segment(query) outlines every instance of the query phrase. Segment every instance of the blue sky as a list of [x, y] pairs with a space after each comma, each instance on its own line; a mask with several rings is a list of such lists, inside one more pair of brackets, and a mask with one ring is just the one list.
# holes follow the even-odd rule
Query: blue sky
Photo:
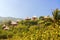
[[0, 16], [7, 17], [15, 17], [24, 18], [30, 16], [28, 17], [36, 16], [40, 17], [38, 16], [43, 16], [52, 15], [52, 11], [57, 8], [59, 8], [60, 10], [60, 0], [0, 0]]

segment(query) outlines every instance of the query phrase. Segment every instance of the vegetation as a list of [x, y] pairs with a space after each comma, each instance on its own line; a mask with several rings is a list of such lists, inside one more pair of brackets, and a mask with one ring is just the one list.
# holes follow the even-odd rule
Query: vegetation
[[59, 14], [60, 10], [57, 9], [53, 11], [53, 17], [51, 18], [52, 17], [44, 18], [44, 16], [40, 16], [38, 20], [38, 18], [35, 20], [22, 20], [18, 22], [18, 25], [14, 26], [13, 27], [10, 23], [12, 22], [10, 21], [9, 21], [5, 24], [8, 25], [9, 29], [10, 30], [3, 30], [2, 27], [2, 23], [0, 26], [0, 39], [3, 40], [3, 39], [10, 40], [60, 40], [60, 24], [59, 26], [60, 20], [60, 12]]

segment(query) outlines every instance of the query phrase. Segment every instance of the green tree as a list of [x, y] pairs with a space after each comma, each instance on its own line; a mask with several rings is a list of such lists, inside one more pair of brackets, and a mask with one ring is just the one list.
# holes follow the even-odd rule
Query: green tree
[[40, 16], [39, 19], [44, 19], [44, 16]]
[[59, 24], [60, 15], [59, 17], [60, 13], [59, 14], [60, 11], [57, 9], [52, 12], [53, 16], [54, 26], [55, 28], [55, 24], [58, 22]]

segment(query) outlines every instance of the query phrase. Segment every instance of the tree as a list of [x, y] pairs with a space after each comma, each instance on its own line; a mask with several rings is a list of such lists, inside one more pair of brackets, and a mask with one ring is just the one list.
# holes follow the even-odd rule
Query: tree
[[39, 19], [44, 19], [44, 16], [40, 16]]
[[59, 23], [60, 17], [60, 11], [57, 9], [55, 10], [52, 12], [53, 16], [54, 21], [53, 19], [54, 23], [54, 27], [55, 27], [55, 23], [59, 22], [57, 23]]

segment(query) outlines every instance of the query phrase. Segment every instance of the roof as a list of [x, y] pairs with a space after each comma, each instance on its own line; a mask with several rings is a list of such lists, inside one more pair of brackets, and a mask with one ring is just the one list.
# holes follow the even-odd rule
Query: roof
[[10, 28], [6, 26], [4, 29], [6, 29], [4, 30], [8, 29]]
[[12, 20], [11, 24], [17, 24], [17, 22], [13, 21]]
[[32, 16], [36, 18], [38, 16]]
[[32, 19], [30, 17], [26, 17], [25, 19]]
[[44, 18], [50, 18], [48, 16], [44, 16]]

